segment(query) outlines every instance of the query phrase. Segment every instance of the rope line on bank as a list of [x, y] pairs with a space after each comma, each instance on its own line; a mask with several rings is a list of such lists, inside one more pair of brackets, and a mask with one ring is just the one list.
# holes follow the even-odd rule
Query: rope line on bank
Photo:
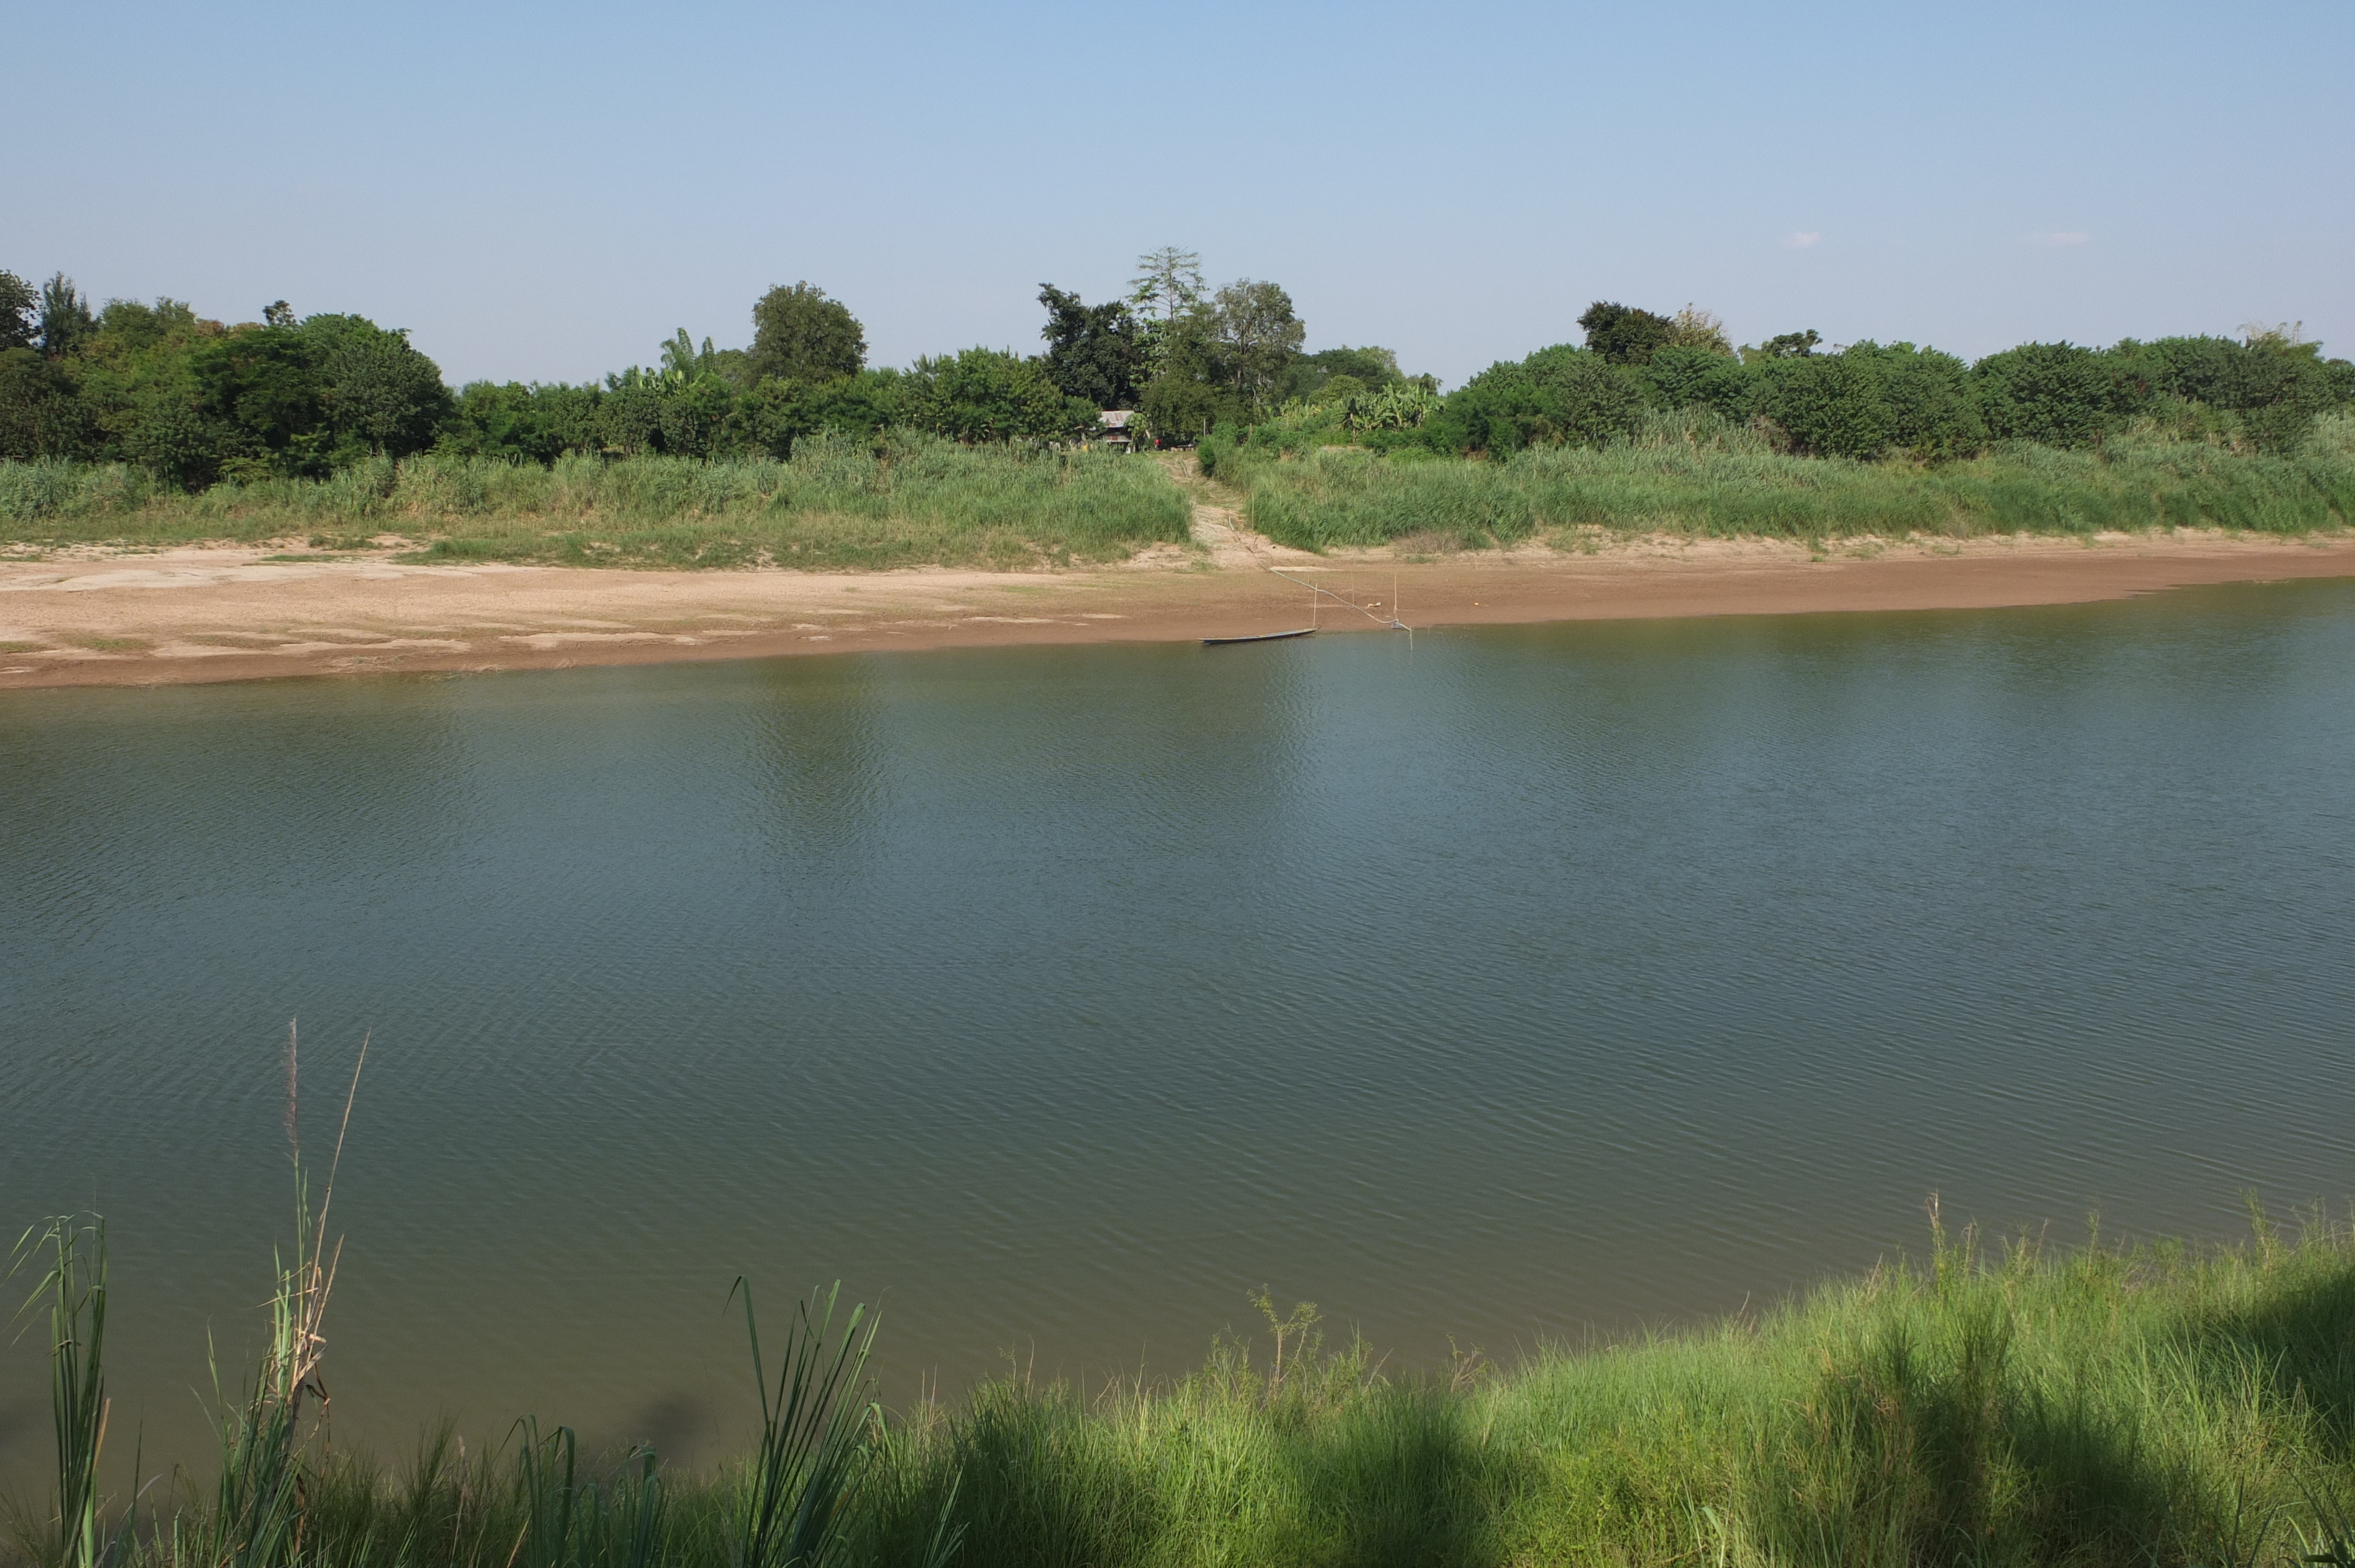
[[[1374, 620], [1378, 626], [1412, 632], [1412, 629], [1395, 616], [1387, 619], [1375, 615], [1371, 610], [1317, 584], [1292, 577], [1276, 567], [1271, 567], [1267, 570], [1284, 580], [1311, 588], [1313, 592], [1333, 599]], [[1392, 608], [1395, 612], [1396, 591], [1394, 587]]]

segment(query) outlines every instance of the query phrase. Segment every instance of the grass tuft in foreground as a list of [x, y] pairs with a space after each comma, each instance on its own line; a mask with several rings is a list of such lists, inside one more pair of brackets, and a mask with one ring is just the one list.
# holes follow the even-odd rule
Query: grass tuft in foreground
[[1747, 1564], [2269, 1564], [2350, 1561], [2355, 1535], [2355, 1232], [2317, 1220], [2287, 1237], [2259, 1218], [2253, 1241], [2233, 1248], [1983, 1245], [1935, 1228], [1929, 1256], [1826, 1286], [1770, 1312], [1583, 1353], [1551, 1350], [1506, 1370], [1472, 1356], [1431, 1377], [1386, 1376], [1362, 1344], [1328, 1345], [1310, 1308], [1282, 1316], [1262, 1297], [1268, 1333], [1219, 1342], [1205, 1366], [1178, 1381], [1082, 1394], [1016, 1378], [897, 1418], [866, 1402], [860, 1324], [836, 1332], [825, 1303], [800, 1317], [783, 1369], [747, 1407], [748, 1457], [709, 1472], [667, 1475], [645, 1449], [596, 1462], [576, 1455], [570, 1432], [521, 1422], [504, 1452], [471, 1456], [437, 1436], [400, 1471], [303, 1443], [282, 1529], [234, 1529], [227, 1492], [157, 1489], [131, 1513], [112, 1506], [88, 1538], [45, 1525], [24, 1533], [28, 1558], [71, 1562], [80, 1538], [123, 1568], [771, 1568], [825, 1563], [1021, 1565], [1683, 1563], [1706, 1568]]

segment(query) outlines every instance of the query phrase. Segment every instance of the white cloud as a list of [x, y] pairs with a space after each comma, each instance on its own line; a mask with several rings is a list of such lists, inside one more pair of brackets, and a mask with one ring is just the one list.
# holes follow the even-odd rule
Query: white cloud
[[1821, 238], [1820, 231], [1799, 231], [1788, 235], [1784, 243], [1788, 249], [1804, 249], [1816, 246]]
[[2090, 241], [2090, 234], [2083, 231], [2041, 231], [2022, 236], [2022, 243], [2045, 248], [2068, 247], [2084, 245]]

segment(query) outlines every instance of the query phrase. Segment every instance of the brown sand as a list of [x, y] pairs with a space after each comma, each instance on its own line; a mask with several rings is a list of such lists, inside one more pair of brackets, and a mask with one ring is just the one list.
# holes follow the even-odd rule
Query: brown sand
[[1956, 545], [1848, 545], [1821, 555], [1785, 543], [1656, 540], [1572, 555], [1537, 548], [1394, 561], [1383, 553], [1319, 557], [1283, 549], [1235, 527], [1231, 514], [1198, 509], [1196, 551], [1166, 546], [1122, 567], [1048, 574], [927, 569], [861, 575], [769, 570], [691, 572], [398, 564], [386, 556], [291, 560], [272, 549], [221, 547], [75, 554], [0, 563], [0, 687], [132, 684], [390, 671], [476, 671], [1015, 643], [1189, 640], [1308, 625], [1310, 592], [1271, 573], [1271, 566], [1321, 582], [1369, 614], [1325, 599], [1315, 620], [1330, 633], [1369, 631], [1394, 611], [1416, 628], [1594, 619], [1969, 608], [2096, 600], [2211, 582], [2355, 576], [2355, 538], [2285, 541], [2200, 535], [1983, 540]]

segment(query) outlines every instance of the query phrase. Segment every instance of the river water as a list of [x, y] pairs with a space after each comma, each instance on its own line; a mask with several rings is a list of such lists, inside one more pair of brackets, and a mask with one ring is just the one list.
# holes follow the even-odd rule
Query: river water
[[[439, 1414], [493, 1442], [520, 1413], [691, 1457], [739, 1444], [751, 1416], [730, 1281], [749, 1274], [770, 1317], [816, 1281], [883, 1304], [882, 1397], [896, 1404], [1007, 1365], [1092, 1381], [1194, 1364], [1263, 1283], [1412, 1366], [1735, 1308], [1923, 1241], [1924, 1196], [1996, 1230], [2230, 1235], [2250, 1189], [2278, 1208], [2355, 1191], [2355, 583], [2243, 586], [2078, 608], [1574, 625], [1340, 638], [1250, 648], [1061, 647], [547, 673], [0, 694], [0, 1220], [95, 1205], [112, 1227], [114, 1445], [142, 1432], [149, 1457], [200, 1455], [207, 1332], [231, 1363], [255, 1343], [272, 1245], [293, 1228], [284, 1136], [284, 1032], [301, 1019], [305, 1157], [323, 1167], [356, 1050], [371, 1038], [333, 1210], [346, 1244], [326, 1361], [338, 1440], [398, 1453]], [[38, 1331], [0, 1351], [0, 1479], [37, 1478], [48, 1424]]]

